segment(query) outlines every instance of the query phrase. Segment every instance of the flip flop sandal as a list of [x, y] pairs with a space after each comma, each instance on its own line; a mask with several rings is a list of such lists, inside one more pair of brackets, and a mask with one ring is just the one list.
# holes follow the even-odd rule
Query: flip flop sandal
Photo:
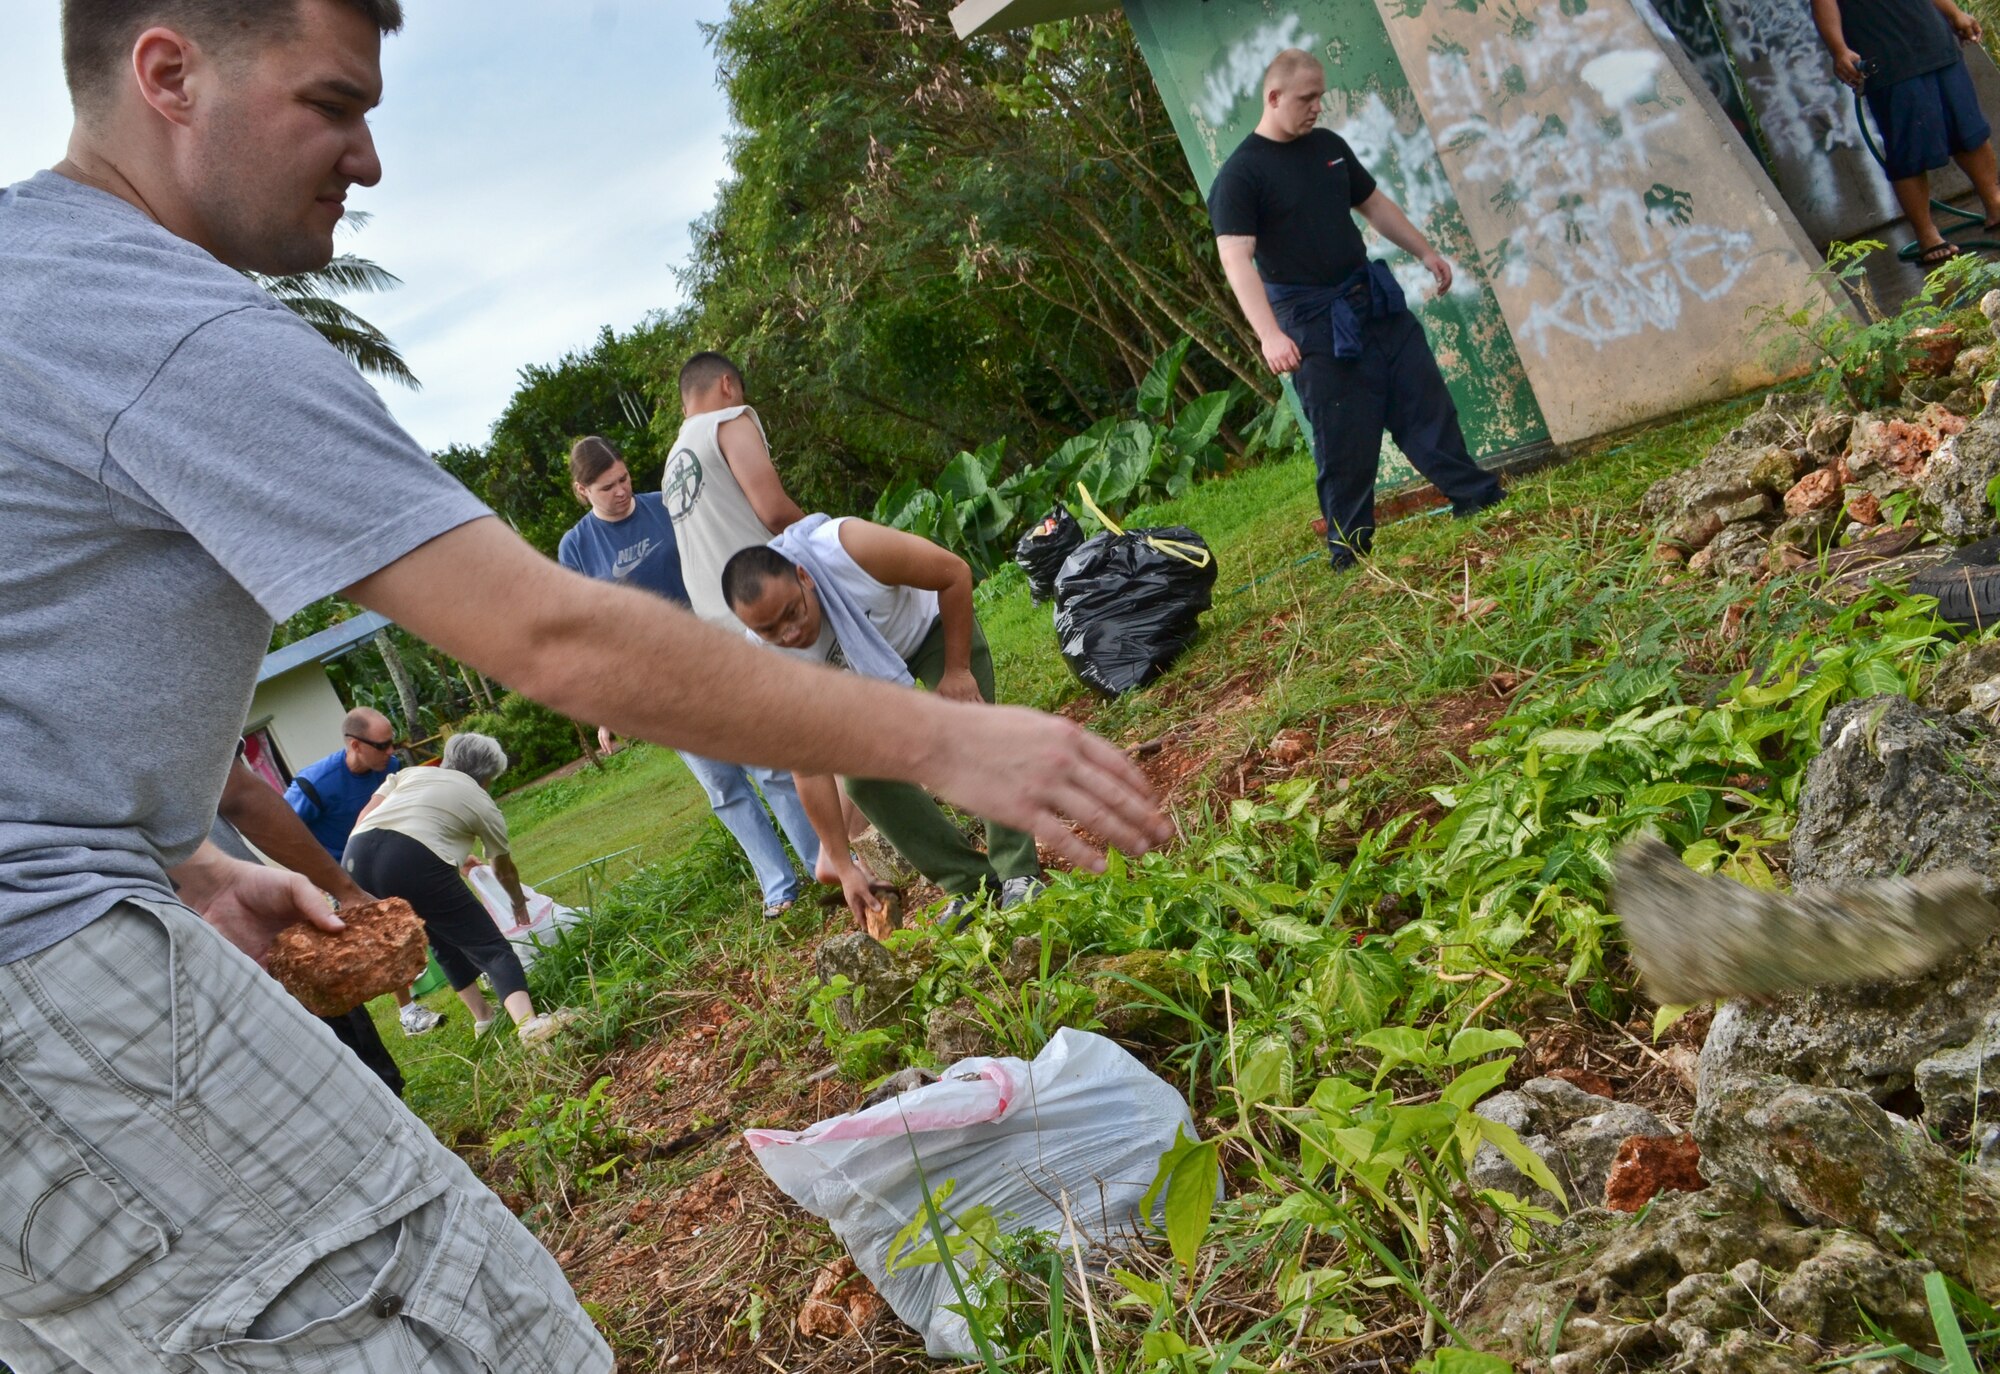
[[1956, 245], [1948, 241], [1942, 241], [1921, 250], [1913, 260], [1915, 264], [1924, 267], [1935, 267], [1957, 256], [1963, 251]]

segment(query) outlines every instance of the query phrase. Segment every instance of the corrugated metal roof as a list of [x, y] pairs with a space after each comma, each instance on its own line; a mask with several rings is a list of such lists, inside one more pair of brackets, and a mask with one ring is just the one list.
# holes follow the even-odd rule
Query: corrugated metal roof
[[269, 653], [264, 659], [257, 678], [259, 684], [311, 662], [323, 662], [338, 656], [393, 623], [385, 616], [371, 611], [363, 611], [350, 619]]
[[1120, 8], [1119, 0], [964, 0], [949, 13], [952, 23], [959, 37], [963, 38], [1080, 16], [1111, 11]]

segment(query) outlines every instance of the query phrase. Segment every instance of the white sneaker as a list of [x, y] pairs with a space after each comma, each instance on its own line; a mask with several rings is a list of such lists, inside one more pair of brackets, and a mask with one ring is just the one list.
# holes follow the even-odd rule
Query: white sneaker
[[400, 1009], [399, 1018], [402, 1030], [406, 1037], [420, 1036], [437, 1028], [444, 1019], [442, 1015], [413, 1001]]
[[495, 1017], [482, 1020], [474, 1019], [473, 1029], [475, 1040], [484, 1038], [495, 1024]]
[[1038, 876], [1021, 876], [1004, 880], [1000, 886], [997, 904], [999, 910], [1004, 911], [1033, 900], [1045, 889], [1046, 883]]
[[517, 1035], [524, 1044], [538, 1044], [549, 1039], [577, 1019], [577, 1013], [569, 1009], [558, 1009], [553, 1011], [536, 1015], [521, 1023], [517, 1028]]

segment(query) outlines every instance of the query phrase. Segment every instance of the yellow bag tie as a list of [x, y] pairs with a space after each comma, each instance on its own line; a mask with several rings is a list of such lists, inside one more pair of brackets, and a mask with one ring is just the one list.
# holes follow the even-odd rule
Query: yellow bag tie
[[[1206, 568], [1212, 560], [1211, 551], [1205, 547], [1182, 541], [1157, 538], [1149, 535], [1142, 540], [1158, 551], [1186, 562], [1197, 568]], [[1083, 483], [1079, 480], [1076, 485], [1082, 503], [1101, 525], [1115, 535], [1122, 535], [1126, 532], [1098, 507]]]

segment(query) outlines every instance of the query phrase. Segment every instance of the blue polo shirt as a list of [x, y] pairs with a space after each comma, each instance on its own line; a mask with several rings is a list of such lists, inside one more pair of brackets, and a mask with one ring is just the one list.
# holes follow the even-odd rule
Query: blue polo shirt
[[348, 769], [343, 748], [296, 772], [283, 797], [337, 862], [343, 857], [344, 848], [362, 809], [389, 774], [401, 769], [401, 759], [392, 758], [387, 769], [357, 775]]
[[634, 511], [621, 522], [607, 522], [590, 511], [559, 541], [558, 560], [565, 566], [594, 578], [644, 588], [686, 607], [689, 603], [672, 523], [659, 492], [636, 495]]

